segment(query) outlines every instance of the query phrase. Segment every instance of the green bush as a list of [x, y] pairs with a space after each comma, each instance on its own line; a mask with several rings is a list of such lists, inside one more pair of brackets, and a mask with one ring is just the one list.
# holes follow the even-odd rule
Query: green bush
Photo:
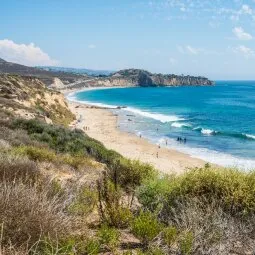
[[100, 243], [108, 248], [109, 250], [114, 251], [117, 247], [119, 245], [120, 239], [120, 234], [118, 230], [114, 228], [112, 228], [104, 224], [98, 231], [97, 235]]
[[206, 200], [209, 203], [217, 201], [226, 212], [246, 214], [255, 212], [255, 172], [250, 172], [240, 171], [232, 169], [197, 168], [187, 172], [187, 173], [174, 177], [169, 180], [169, 186], [167, 189], [167, 200], [164, 204], [164, 213], [167, 213], [170, 207], [177, 203], [194, 198]]
[[163, 227], [161, 223], [159, 223], [154, 215], [149, 212], [141, 212], [139, 216], [135, 218], [134, 219], [131, 226], [133, 234], [137, 237], [146, 245], [156, 237], [161, 231]]
[[225, 212], [230, 212], [234, 214], [239, 213], [244, 215], [255, 212], [255, 172], [247, 172], [229, 168], [219, 169], [208, 166], [204, 168], [198, 168], [192, 169], [183, 174], [169, 177], [151, 179], [147, 181], [138, 188], [137, 193], [139, 201], [145, 208], [154, 211], [160, 210], [163, 215], [168, 215], [171, 209], [186, 201], [190, 201], [190, 199], [200, 199], [207, 203], [216, 202], [221, 205]]
[[100, 250], [100, 244], [98, 240], [94, 238], [90, 238], [85, 244], [85, 248], [84, 251], [85, 251], [87, 255], [95, 255], [99, 254]]
[[55, 239], [47, 238], [43, 238], [45, 239], [39, 241], [37, 245], [35, 245], [34, 250], [32, 247], [31, 254], [38, 254], [51, 255], [55, 254], [62, 255], [73, 255], [77, 253], [75, 253], [76, 247], [75, 248], [76, 242], [77, 241], [73, 238], [68, 238], [61, 240], [56, 241]]
[[71, 213], [83, 216], [85, 216], [92, 212], [96, 205], [97, 201], [97, 193], [89, 188], [85, 186], [86, 187], [82, 187], [79, 192], [73, 203], [70, 205], [69, 210]]
[[154, 177], [156, 175], [156, 171], [155, 170], [151, 165], [142, 163], [140, 161], [136, 160], [132, 160], [124, 158], [121, 158], [115, 162], [114, 163], [111, 167], [111, 171], [112, 179], [116, 178], [114, 176], [116, 172], [118, 181], [123, 188], [124, 186], [127, 191], [132, 190], [134, 190], [137, 186], [141, 185], [144, 180]]
[[36, 161], [44, 161], [55, 162], [57, 159], [57, 157], [54, 151], [52, 151], [46, 148], [41, 148], [30, 146], [21, 146], [14, 148], [12, 151], [14, 154], [27, 156], [30, 159]]
[[84, 153], [90, 155], [94, 157], [99, 161], [108, 164], [112, 164], [116, 159], [121, 157], [121, 155], [114, 151], [106, 149], [101, 142], [98, 141], [89, 137], [81, 130], [71, 130], [63, 127], [46, 124], [41, 122], [37, 120], [32, 120], [18, 119], [12, 122], [12, 127], [15, 129], [21, 129], [26, 130], [31, 137], [36, 140], [47, 143], [51, 148], [58, 152], [65, 153], [78, 154], [83, 155]]
[[172, 177], [167, 177], [159, 178], [149, 179], [137, 189], [137, 195], [140, 203], [143, 205], [144, 209], [147, 209], [153, 212], [159, 211], [163, 206], [169, 193], [170, 191], [171, 193], [171, 186], [169, 185], [170, 179]]
[[65, 154], [67, 155], [59, 156], [59, 161], [69, 165], [76, 169], [79, 169], [80, 167], [87, 166], [92, 166], [92, 164], [91, 160], [87, 157], [83, 155], [78, 155], [72, 156], [74, 155]]
[[121, 189], [117, 182], [114, 183], [105, 175], [102, 181], [98, 181], [98, 186], [99, 208], [99, 212], [102, 222], [107, 222], [108, 225], [120, 228], [127, 227], [129, 224], [133, 216], [131, 211], [125, 203], [123, 203], [122, 198], [124, 194]]
[[163, 239], [164, 241], [169, 247], [173, 245], [173, 244], [176, 240], [178, 235], [177, 229], [174, 227], [170, 227], [172, 226], [168, 227], [164, 229], [162, 235], [163, 233]]

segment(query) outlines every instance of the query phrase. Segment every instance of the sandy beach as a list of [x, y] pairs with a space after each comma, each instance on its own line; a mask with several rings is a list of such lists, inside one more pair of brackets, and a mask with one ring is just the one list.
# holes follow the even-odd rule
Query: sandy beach
[[[89, 136], [102, 142], [108, 149], [112, 149], [118, 152], [124, 156], [131, 159], [137, 159], [143, 162], [152, 164], [155, 168], [164, 173], [180, 173], [186, 170], [187, 168], [203, 166], [206, 162], [183, 153], [170, 149], [162, 147], [160, 148], [156, 145], [151, 143], [148, 141], [133, 134], [121, 131], [117, 127], [117, 120], [118, 116], [112, 114], [109, 110], [79, 103], [71, 101], [69, 101], [69, 107], [75, 114], [77, 119], [76, 123], [72, 123], [78, 128], [84, 130]], [[90, 129], [85, 130], [85, 126]]]

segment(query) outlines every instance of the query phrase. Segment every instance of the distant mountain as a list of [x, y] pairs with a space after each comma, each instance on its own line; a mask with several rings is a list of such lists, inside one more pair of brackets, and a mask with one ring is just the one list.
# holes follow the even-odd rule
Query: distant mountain
[[48, 71], [59, 72], [64, 72], [76, 74], [85, 74], [91, 76], [108, 76], [115, 72], [114, 71], [104, 70], [96, 70], [80, 68], [61, 67], [48, 66], [38, 66], [37, 68]]
[[29, 67], [24, 65], [19, 64], [6, 61], [5, 60], [0, 58], [0, 74], [3, 73], [15, 74], [23, 76], [29, 76], [38, 78], [44, 82], [45, 84], [49, 85], [54, 82], [54, 78], [58, 78], [65, 84], [67, 84], [75, 82], [80, 79], [85, 79], [88, 75], [84, 75], [65, 72], [46, 70], [41, 69], [33, 67]]

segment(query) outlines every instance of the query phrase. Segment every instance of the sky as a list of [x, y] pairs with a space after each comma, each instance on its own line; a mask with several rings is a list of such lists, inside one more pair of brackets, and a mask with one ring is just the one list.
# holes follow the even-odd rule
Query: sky
[[0, 0], [0, 58], [10, 61], [31, 66], [42, 65], [49, 65], [107, 70], [118, 70], [128, 68], [138, 68], [145, 69], [154, 73], [167, 73], [197, 75], [205, 76], [215, 80], [244, 80], [255, 80], [255, 0], [135, 0], [21, 0]]

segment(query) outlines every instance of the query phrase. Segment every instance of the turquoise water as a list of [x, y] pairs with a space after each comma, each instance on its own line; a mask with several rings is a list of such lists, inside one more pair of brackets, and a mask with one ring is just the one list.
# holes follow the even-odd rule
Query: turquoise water
[[[140, 135], [150, 140], [151, 142], [167, 146], [211, 162], [227, 166], [235, 166], [248, 169], [255, 167], [255, 81], [218, 81], [214, 87], [172, 87], [144, 88], [123, 88], [92, 90], [79, 92], [71, 96], [70, 99], [105, 106], [124, 106], [128, 107], [120, 110], [113, 110], [119, 117], [119, 129]], [[185, 144], [176, 141], [177, 137], [184, 137], [188, 140]]]

